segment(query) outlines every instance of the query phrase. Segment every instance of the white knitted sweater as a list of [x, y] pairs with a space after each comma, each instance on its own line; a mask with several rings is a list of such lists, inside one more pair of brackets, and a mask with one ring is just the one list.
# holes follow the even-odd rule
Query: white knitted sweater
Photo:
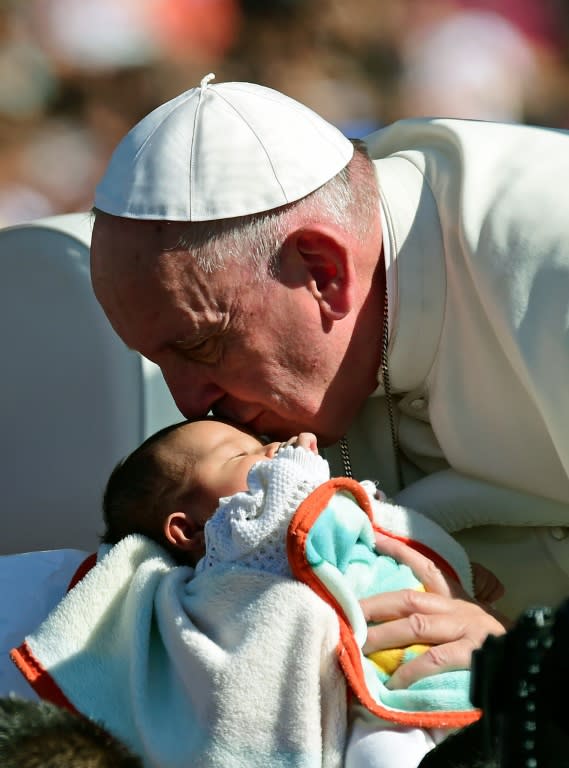
[[220, 504], [205, 526], [206, 555], [197, 563], [196, 573], [222, 564], [235, 562], [279, 575], [290, 575], [285, 545], [287, 528], [299, 504], [317, 487], [330, 478], [329, 464], [323, 458], [301, 447], [287, 446], [279, 451], [273, 459], [259, 461], [250, 470], [248, 476], [248, 490], [220, 499]]

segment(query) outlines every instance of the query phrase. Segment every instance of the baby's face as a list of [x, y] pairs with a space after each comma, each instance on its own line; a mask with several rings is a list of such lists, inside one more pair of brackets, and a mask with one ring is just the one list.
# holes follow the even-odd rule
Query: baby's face
[[[263, 443], [256, 437], [242, 429], [220, 422], [204, 420], [184, 425], [173, 432], [159, 449], [159, 458], [169, 463], [182, 486], [187, 485], [188, 490], [198, 489], [200, 498], [199, 509], [191, 516], [201, 518], [195, 522], [205, 523], [217, 508], [219, 499], [247, 489], [247, 475], [252, 466], [261, 459], [273, 459], [282, 442]], [[311, 433], [303, 433], [287, 442], [298, 444], [317, 453], [316, 438]]]

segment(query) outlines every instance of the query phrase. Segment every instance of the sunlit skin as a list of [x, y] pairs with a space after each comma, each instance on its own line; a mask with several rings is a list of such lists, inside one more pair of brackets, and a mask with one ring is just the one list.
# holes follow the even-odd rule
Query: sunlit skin
[[357, 273], [350, 254], [356, 247], [351, 237], [329, 227], [296, 230], [283, 249], [279, 278], [258, 283], [246, 266], [234, 264], [208, 275], [194, 266], [190, 254], [174, 248], [184, 230], [185, 224], [135, 221], [99, 215], [95, 223], [92, 242], [92, 277], [95, 293], [116, 332], [125, 343], [159, 365], [180, 411], [188, 418], [205, 415], [211, 408], [216, 415], [247, 426], [254, 431], [283, 439], [310, 429], [324, 445], [339, 438], [376, 385], [380, 351], [383, 269], [379, 269], [380, 238], [369, 246], [368, 267]]
[[[206, 420], [187, 423], [169, 433], [155, 448], [158, 463], [163, 466], [169, 475], [177, 478], [180, 498], [187, 491], [193, 494], [198, 490], [200, 501], [199, 508], [202, 521], [209, 519], [219, 504], [219, 499], [247, 489], [247, 479], [249, 471], [258, 461], [273, 458], [283, 443], [279, 441], [266, 442], [247, 432], [230, 424], [214, 420]], [[312, 433], [303, 433], [288, 440], [287, 444], [300, 446], [317, 453], [317, 439]]]
[[[203, 527], [218, 507], [220, 499], [248, 489], [248, 474], [253, 465], [262, 460], [273, 459], [283, 443], [279, 441], [267, 442], [244, 430], [227, 423], [213, 420], [205, 420], [184, 424], [166, 435], [154, 448], [156, 459], [163, 471], [176, 485], [176, 497], [175, 510], [166, 516], [163, 526], [164, 534], [169, 543], [180, 549], [185, 549], [198, 558], [204, 554]], [[317, 454], [317, 439], [313, 433], [302, 433], [289, 439], [285, 444], [299, 446]]]

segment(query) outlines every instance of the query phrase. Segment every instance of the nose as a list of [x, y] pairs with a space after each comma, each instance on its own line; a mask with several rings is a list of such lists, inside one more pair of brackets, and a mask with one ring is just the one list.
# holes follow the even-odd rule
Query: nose
[[181, 369], [177, 367], [173, 369], [165, 366], [162, 367], [162, 374], [177, 406], [183, 415], [190, 419], [206, 415], [214, 406], [217, 401], [224, 397], [225, 391], [212, 381], [206, 371], [200, 370], [197, 366], [189, 364]]

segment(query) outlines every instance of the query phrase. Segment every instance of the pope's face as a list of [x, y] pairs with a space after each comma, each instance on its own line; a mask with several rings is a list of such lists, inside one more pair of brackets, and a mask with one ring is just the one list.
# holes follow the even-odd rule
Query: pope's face
[[256, 281], [248, 266], [234, 263], [209, 275], [195, 266], [188, 252], [175, 248], [186, 226], [182, 223], [142, 222], [107, 216], [97, 216], [92, 239], [92, 277], [95, 293], [116, 332], [128, 346], [158, 364], [180, 411], [190, 419], [211, 411], [220, 417], [245, 425], [255, 433], [284, 439], [305, 430], [315, 432], [323, 444], [336, 440], [343, 432], [352, 413], [344, 412], [349, 399], [335, 380], [344, 353], [322, 321], [318, 303], [303, 283], [283, 285], [279, 280]]

